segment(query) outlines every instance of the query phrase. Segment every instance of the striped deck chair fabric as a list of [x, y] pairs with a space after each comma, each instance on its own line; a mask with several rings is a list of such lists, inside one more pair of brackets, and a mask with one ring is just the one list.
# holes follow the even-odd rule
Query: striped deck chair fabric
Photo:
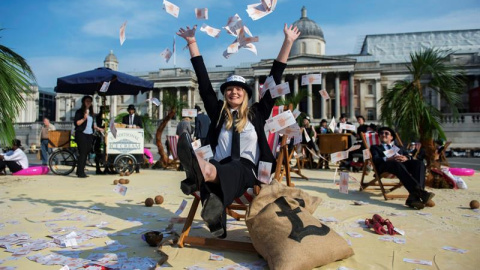
[[177, 151], [178, 137], [179, 136], [175, 135], [173, 136], [167, 136], [168, 143], [170, 152], [174, 160], [178, 159]]

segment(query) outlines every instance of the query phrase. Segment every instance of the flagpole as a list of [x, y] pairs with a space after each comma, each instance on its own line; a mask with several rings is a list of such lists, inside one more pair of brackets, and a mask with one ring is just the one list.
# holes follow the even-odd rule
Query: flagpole
[[174, 69], [176, 66], [176, 47], [175, 49], [176, 44], [175, 39], [175, 35], [174, 37], [173, 46], [173, 50], [174, 64]]

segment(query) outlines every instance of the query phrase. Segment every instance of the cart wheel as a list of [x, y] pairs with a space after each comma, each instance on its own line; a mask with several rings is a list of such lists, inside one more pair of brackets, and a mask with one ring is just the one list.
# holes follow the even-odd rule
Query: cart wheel
[[114, 166], [117, 172], [118, 173], [122, 172], [126, 172], [133, 173], [136, 167], [137, 162], [136, 161], [135, 157], [129, 154], [122, 154], [117, 157], [116, 157], [114, 162]]
[[72, 172], [73, 172], [76, 167], [77, 163], [77, 160], [74, 154], [70, 151], [63, 149], [59, 149], [54, 152], [50, 155], [48, 163], [50, 169], [54, 174], [59, 175], [68, 175]]

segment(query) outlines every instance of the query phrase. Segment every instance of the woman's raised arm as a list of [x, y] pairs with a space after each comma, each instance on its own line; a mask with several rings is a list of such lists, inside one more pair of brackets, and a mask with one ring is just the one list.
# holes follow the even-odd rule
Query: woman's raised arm
[[196, 42], [195, 33], [198, 25], [194, 25], [191, 29], [187, 25], [186, 29], [180, 28], [178, 32], [176, 34], [181, 37], [185, 39], [187, 42], [187, 46], [188, 46], [191, 58], [198, 56], [200, 56], [200, 54], [198, 46]]
[[284, 26], [284, 31], [285, 37], [281, 48], [277, 58], [276, 60], [280, 62], [285, 63], [287, 62], [290, 51], [294, 41], [297, 39], [300, 34], [300, 33], [296, 26], [291, 25], [288, 28], [286, 23]]

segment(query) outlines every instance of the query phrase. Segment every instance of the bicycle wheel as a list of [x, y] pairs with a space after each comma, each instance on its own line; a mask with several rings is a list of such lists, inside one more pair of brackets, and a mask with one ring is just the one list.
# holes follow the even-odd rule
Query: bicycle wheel
[[73, 153], [67, 150], [61, 149], [54, 152], [53, 152], [49, 159], [49, 167], [51, 171], [55, 174], [60, 175], [68, 175], [76, 169], [77, 162], [76, 158]]
[[114, 162], [114, 166], [117, 172], [117, 173], [130, 171], [129, 172], [129, 173], [133, 173], [137, 163], [135, 157], [129, 154], [128, 155], [124, 154], [120, 154], [115, 160]]

